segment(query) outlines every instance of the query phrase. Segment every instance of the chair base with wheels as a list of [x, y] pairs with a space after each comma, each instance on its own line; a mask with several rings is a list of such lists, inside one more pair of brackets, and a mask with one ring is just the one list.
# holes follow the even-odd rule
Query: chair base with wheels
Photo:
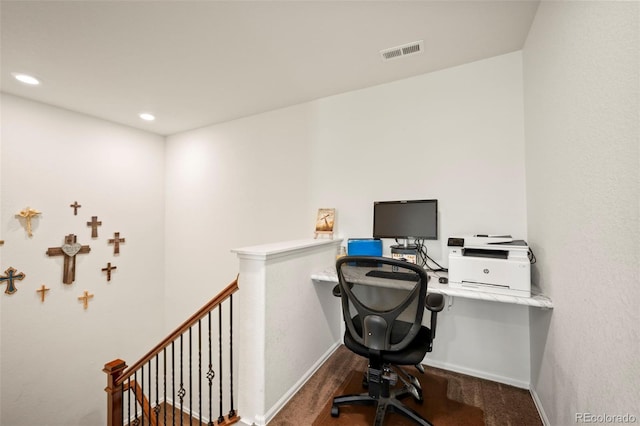
[[[378, 396], [371, 395], [371, 391], [360, 394], [339, 396], [334, 398], [331, 409], [331, 416], [339, 417], [341, 405], [363, 405], [376, 407], [374, 426], [382, 426], [387, 413], [391, 412], [399, 414], [412, 420], [418, 425], [433, 426], [430, 422], [420, 416], [417, 412], [403, 404], [400, 400], [410, 396], [418, 403], [423, 403], [421, 388], [416, 378], [403, 371], [409, 378], [409, 382], [396, 373], [392, 367], [387, 365], [380, 370], [370, 367], [362, 384], [369, 388], [373, 386], [378, 387], [378, 391], [374, 390], [374, 394], [379, 393]], [[404, 385], [397, 389], [390, 389], [396, 382], [399, 377]]]

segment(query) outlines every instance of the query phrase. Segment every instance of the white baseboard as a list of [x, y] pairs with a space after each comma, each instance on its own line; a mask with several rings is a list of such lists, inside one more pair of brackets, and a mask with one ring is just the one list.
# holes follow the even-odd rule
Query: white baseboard
[[276, 403], [269, 409], [261, 419], [255, 419], [265, 422], [261, 424], [267, 424], [302, 387], [309, 379], [324, 363], [333, 353], [341, 345], [342, 341], [341, 340], [334, 343], [311, 367]]
[[535, 390], [534, 389], [530, 389], [530, 393], [531, 395], [537, 410], [542, 421], [544, 426], [550, 426], [550, 423], [547, 416], [543, 406]]
[[468, 375], [509, 385], [528, 390], [530, 389], [530, 382], [519, 380], [509, 377], [497, 375], [478, 370], [468, 368], [457, 365], [435, 361], [429, 358], [424, 358], [423, 364], [433, 367]]

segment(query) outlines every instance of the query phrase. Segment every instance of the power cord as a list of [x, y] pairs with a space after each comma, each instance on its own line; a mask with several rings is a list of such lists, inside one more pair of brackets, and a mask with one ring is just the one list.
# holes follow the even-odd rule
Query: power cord
[[[448, 272], [448, 269], [443, 267], [430, 257], [428, 256], [427, 249], [424, 243], [424, 239], [416, 239], [415, 243], [417, 247], [418, 258], [420, 259], [420, 264], [428, 270], [432, 272]], [[437, 268], [433, 268], [428, 265], [428, 260], [437, 266]]]

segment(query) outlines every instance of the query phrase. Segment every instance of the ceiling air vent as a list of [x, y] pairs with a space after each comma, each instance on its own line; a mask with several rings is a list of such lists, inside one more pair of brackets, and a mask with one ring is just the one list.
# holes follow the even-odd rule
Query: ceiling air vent
[[424, 48], [423, 45], [423, 40], [414, 42], [386, 49], [379, 51], [383, 61], [387, 61], [410, 55], [422, 53]]

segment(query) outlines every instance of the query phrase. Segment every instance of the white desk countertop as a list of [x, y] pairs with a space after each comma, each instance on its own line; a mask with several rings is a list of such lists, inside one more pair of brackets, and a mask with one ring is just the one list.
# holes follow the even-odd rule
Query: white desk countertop
[[[532, 286], [532, 293], [531, 297], [524, 297], [494, 294], [477, 291], [452, 288], [447, 284], [439, 283], [436, 276], [432, 275], [427, 288], [428, 293], [434, 293], [441, 294], [453, 297], [459, 297], [504, 303], [524, 305], [548, 309], [553, 309], [553, 304], [549, 297], [541, 293], [537, 287]], [[316, 272], [311, 275], [312, 280], [319, 282], [326, 282], [336, 284], [338, 283], [337, 273], [334, 268], [330, 268]]]

